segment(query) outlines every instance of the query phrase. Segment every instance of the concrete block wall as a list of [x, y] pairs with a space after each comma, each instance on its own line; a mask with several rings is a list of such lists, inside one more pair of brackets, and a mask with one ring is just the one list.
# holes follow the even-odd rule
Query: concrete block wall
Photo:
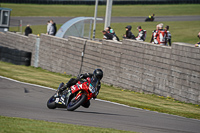
[[[42, 34], [40, 38], [39, 66], [50, 71], [62, 73], [65, 72], [76, 77], [79, 73], [92, 72], [97, 68], [101, 68], [104, 72], [104, 77], [102, 81], [105, 83], [140, 92], [151, 93], [163, 96], [169, 96], [178, 100], [196, 104], [200, 104], [200, 48], [195, 48], [194, 46], [182, 43], [173, 43], [172, 47], [162, 46], [152, 44], [145, 42], [141, 42], [133, 40], [124, 40], [121, 42], [117, 42], [105, 40], [102, 43], [75, 37], [70, 37], [67, 39], [59, 38]], [[26, 46], [26, 50], [28, 50], [29, 45], [32, 46], [36, 37], [32, 35], [28, 37], [9, 32], [5, 34], [0, 34], [0, 45], [23, 49], [24, 44]], [[33, 46], [31, 51], [34, 53]]]
[[172, 97], [181, 101], [187, 101], [185, 102], [195, 103], [198, 101], [199, 104], [200, 102], [200, 48], [196, 48], [190, 45], [183, 43], [178, 43], [178, 42], [173, 45], [172, 44], [172, 49], [171, 60], [172, 58], [171, 65], [171, 73], [168, 80], [169, 86], [168, 86], [171, 91]]
[[174, 43], [172, 47], [162, 46], [152, 44], [144, 42], [140, 42], [132, 40], [123, 40], [122, 43], [118, 42], [108, 41], [103, 41], [103, 43], [95, 42], [91, 41], [87, 41], [85, 50], [85, 54], [83, 64], [83, 70], [91, 72], [94, 68], [100, 68], [104, 70], [104, 75], [103, 82], [124, 88], [136, 91], [155, 94], [168, 97], [172, 97], [178, 100], [191, 103], [200, 103], [200, 80], [199, 76], [200, 72], [200, 63], [199, 61], [200, 49], [183, 43]]
[[40, 40], [39, 62], [39, 67], [41, 67], [50, 71], [63, 73], [65, 72], [70, 75], [77, 76], [79, 72], [81, 64], [82, 56], [82, 52], [84, 48], [84, 45], [86, 40], [84, 39], [79, 39], [72, 37], [68, 39], [58, 38], [54, 36], [50, 36], [48, 35], [42, 34]]
[[15, 49], [26, 51], [28, 52], [32, 52], [31, 63], [32, 66], [35, 60], [35, 48], [36, 40], [37, 36], [32, 34], [31, 34], [28, 36], [26, 36], [19, 34], [11, 32], [8, 32], [4, 33], [0, 33], [0, 45], [3, 46]]

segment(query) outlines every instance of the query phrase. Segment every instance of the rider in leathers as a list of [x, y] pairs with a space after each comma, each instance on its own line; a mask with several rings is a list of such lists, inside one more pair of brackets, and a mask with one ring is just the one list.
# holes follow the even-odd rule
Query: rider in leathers
[[[95, 69], [93, 73], [94, 74], [90, 73], [81, 74], [75, 79], [76, 78], [71, 78], [64, 86], [60, 88], [58, 93], [59, 93], [72, 86], [78, 83], [78, 81], [82, 81], [87, 79], [89, 77], [91, 80], [91, 85], [93, 81], [94, 82], [98, 81], [96, 87], [95, 91], [91, 93], [93, 93], [96, 95], [93, 98], [95, 99], [97, 96], [101, 87], [101, 83], [100, 80], [102, 79], [103, 75], [103, 71], [100, 69]], [[82, 106], [86, 108], [89, 108], [90, 104], [90, 101], [87, 102], [83, 105]]]

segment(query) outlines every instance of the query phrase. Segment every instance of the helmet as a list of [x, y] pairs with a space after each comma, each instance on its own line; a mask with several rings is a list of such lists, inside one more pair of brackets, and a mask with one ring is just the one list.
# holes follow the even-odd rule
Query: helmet
[[99, 80], [101, 80], [103, 76], [103, 71], [100, 69], [95, 69], [93, 73], [95, 79], [96, 78]]

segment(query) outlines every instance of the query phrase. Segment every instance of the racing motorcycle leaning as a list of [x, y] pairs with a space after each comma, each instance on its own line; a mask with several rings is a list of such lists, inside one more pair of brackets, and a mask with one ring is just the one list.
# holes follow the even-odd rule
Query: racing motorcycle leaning
[[78, 83], [65, 90], [61, 92], [59, 92], [59, 90], [64, 84], [65, 83], [61, 83], [58, 88], [56, 92], [47, 102], [47, 107], [50, 109], [61, 108], [65, 108], [69, 111], [73, 111], [82, 105], [83, 107], [91, 98], [95, 97], [95, 93], [94, 93], [96, 90], [98, 82], [99, 82], [98, 79], [92, 78], [88, 78], [82, 81], [78, 81]]

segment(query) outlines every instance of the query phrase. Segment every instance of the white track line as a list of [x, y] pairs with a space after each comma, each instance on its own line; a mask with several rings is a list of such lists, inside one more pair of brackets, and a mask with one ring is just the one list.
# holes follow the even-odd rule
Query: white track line
[[34, 86], [43, 88], [56, 91], [56, 90], [52, 88], [39, 85], [29, 83], [23, 82], [9, 78], [1, 76], [0, 77], [1, 78], [6, 79], [12, 81], [23, 84]]

